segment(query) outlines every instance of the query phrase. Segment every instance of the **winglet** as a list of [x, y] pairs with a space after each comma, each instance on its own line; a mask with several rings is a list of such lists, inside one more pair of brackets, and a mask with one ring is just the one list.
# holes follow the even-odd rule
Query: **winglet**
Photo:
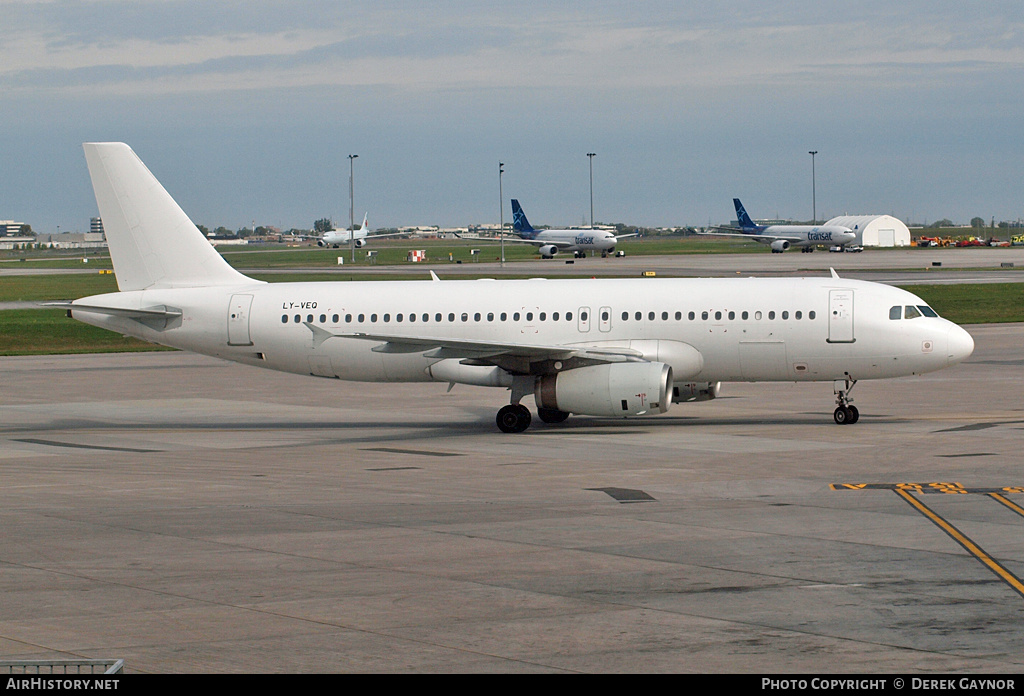
[[439, 278], [433, 270], [430, 270], [429, 272], [433, 281], [440, 282]]
[[834, 279], [839, 279], [840, 277], [834, 268], [830, 267], [831, 277]]
[[302, 322], [306, 327], [310, 329], [313, 335], [313, 349], [319, 348], [325, 341], [335, 337], [335, 335], [328, 331], [309, 322]]

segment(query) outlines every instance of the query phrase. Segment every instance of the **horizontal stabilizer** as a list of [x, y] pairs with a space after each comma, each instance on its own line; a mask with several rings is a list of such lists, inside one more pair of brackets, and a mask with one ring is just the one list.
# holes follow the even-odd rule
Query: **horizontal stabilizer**
[[183, 313], [179, 310], [162, 306], [146, 308], [131, 308], [90, 305], [74, 302], [49, 302], [42, 305], [49, 307], [64, 308], [76, 311], [82, 311], [119, 316], [136, 319], [159, 318], [173, 319], [181, 317]]

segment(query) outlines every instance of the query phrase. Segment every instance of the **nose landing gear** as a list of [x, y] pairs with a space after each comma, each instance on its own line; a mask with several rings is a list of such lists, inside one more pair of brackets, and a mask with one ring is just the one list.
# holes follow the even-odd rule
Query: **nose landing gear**
[[836, 394], [836, 400], [837, 406], [833, 415], [835, 423], [841, 425], [856, 423], [859, 419], [859, 411], [856, 406], [852, 406], [852, 400], [850, 393], [855, 385], [857, 380], [853, 379], [848, 375], [843, 389], [838, 387], [839, 382], [837, 381], [834, 390]]

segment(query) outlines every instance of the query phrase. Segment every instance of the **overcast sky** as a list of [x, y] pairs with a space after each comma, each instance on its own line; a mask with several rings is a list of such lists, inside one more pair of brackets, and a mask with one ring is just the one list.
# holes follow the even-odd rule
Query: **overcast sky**
[[813, 149], [818, 219], [840, 214], [888, 213], [912, 221], [1024, 218], [1024, 2], [917, 0], [830, 3], [794, 1], [503, 2], [499, 0], [334, 2], [178, 0], [0, 1], [0, 218], [28, 222], [38, 232], [86, 230], [96, 208], [80, 143], [113, 140], [129, 143], [197, 224], [235, 228], [252, 224], [307, 228], [321, 216], [349, 223], [349, 154], [355, 158], [355, 218], [367, 211], [373, 228], [413, 224], [465, 225], [499, 221], [499, 161], [504, 162], [504, 217], [511, 218], [508, 199], [518, 197], [533, 224], [576, 225], [590, 221], [588, 151], [593, 157], [594, 216], [599, 221], [654, 226], [701, 225], [733, 219], [732, 197], [740, 197], [753, 217], [811, 218]]

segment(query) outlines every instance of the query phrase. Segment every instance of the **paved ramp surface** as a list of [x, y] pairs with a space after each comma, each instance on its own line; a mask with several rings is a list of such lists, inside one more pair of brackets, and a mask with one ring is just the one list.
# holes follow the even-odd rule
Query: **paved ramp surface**
[[125, 658], [125, 672], [544, 672], [1019, 672], [1024, 666], [1024, 597], [1013, 583], [1024, 575], [1023, 485], [1024, 413], [1020, 397], [1024, 326], [969, 327], [978, 347], [968, 362], [934, 375], [857, 385], [854, 396], [863, 416], [856, 425], [834, 425], [832, 384], [726, 384], [715, 402], [675, 405], [665, 416], [627, 421], [574, 417], [558, 427], [536, 424], [520, 436], [501, 434], [493, 423], [506, 392], [465, 386], [356, 384], [279, 374], [182, 353], [0, 358], [0, 584], [0, 654], [9, 659]]

